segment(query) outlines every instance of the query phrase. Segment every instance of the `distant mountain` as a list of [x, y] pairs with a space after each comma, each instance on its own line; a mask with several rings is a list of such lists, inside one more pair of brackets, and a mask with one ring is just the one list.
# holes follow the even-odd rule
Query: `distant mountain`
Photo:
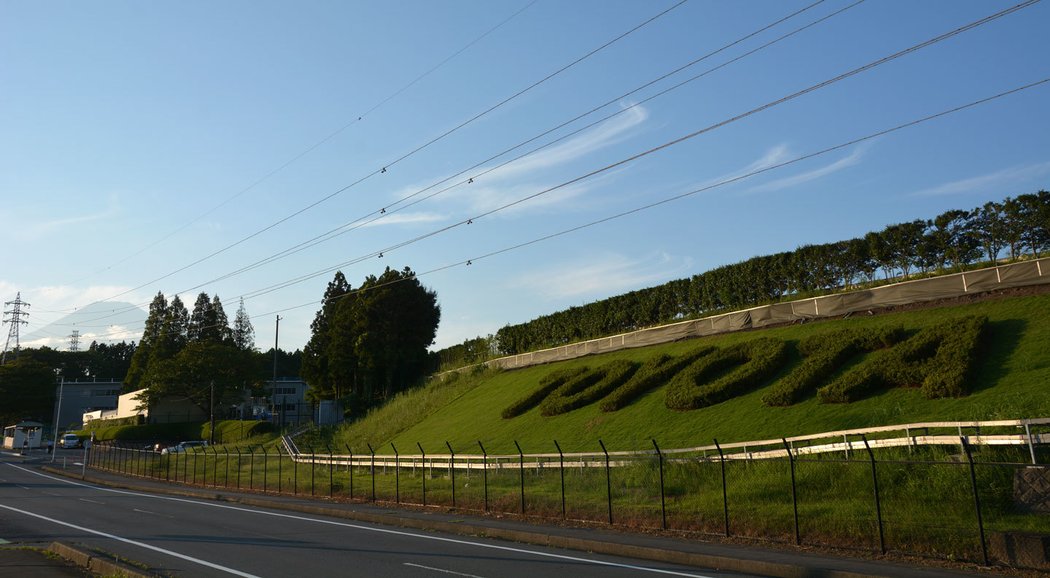
[[100, 302], [83, 307], [43, 327], [35, 328], [32, 316], [28, 319], [30, 331], [21, 335], [20, 342], [23, 347], [33, 347], [48, 346], [56, 349], [69, 350], [71, 336], [75, 330], [79, 332], [80, 350], [86, 350], [93, 341], [104, 342], [139, 341], [148, 313], [134, 304], [125, 302]]

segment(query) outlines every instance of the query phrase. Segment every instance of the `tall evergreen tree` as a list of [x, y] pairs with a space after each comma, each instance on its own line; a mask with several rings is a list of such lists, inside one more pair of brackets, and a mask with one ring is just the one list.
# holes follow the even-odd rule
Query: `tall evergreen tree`
[[337, 270], [333, 279], [328, 285], [322, 298], [321, 307], [317, 312], [311, 326], [311, 338], [303, 350], [301, 375], [312, 386], [308, 394], [315, 399], [323, 399], [334, 394], [334, 389], [328, 369], [329, 344], [331, 340], [329, 329], [340, 301], [343, 296], [350, 291], [350, 286], [342, 272]]
[[124, 378], [125, 388], [131, 391], [139, 388], [148, 369], [151, 350], [159, 337], [161, 329], [168, 311], [168, 303], [162, 292], [158, 292], [149, 306], [149, 311], [142, 336], [131, 358], [129, 369]]
[[243, 296], [240, 300], [238, 309], [235, 315], [232, 337], [235, 346], [239, 349], [246, 351], [254, 351], [255, 347], [254, 336], [255, 334], [253, 326], [245, 308]]

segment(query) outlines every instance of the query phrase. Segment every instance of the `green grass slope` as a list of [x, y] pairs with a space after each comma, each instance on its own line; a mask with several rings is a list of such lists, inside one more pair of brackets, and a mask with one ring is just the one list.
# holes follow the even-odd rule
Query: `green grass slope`
[[[429, 453], [446, 453], [445, 442], [450, 442], [457, 453], [479, 453], [477, 441], [481, 440], [490, 454], [515, 453], [515, 440], [526, 453], [555, 452], [554, 439], [567, 451], [598, 451], [600, 438], [610, 450], [649, 449], [653, 438], [665, 449], [709, 444], [714, 437], [723, 442], [765, 439], [850, 428], [938, 420], [984, 420], [1050, 416], [1050, 293], [1035, 296], [995, 299], [973, 304], [807, 324], [691, 340], [505, 372], [486, 372], [439, 382], [405, 394], [361, 420], [336, 432], [335, 441], [362, 453], [369, 442], [380, 453], [392, 454], [391, 441], [402, 454], [418, 454], [417, 441]], [[772, 384], [799, 365], [797, 352], [781, 373], [758, 389], [709, 407], [688, 411], [672, 411], [665, 407], [666, 384], [658, 387], [619, 411], [604, 413], [597, 402], [555, 417], [542, 417], [537, 407], [509, 420], [500, 416], [503, 410], [536, 389], [543, 378], [555, 370], [599, 366], [619, 358], [639, 362], [660, 354], [680, 355], [706, 345], [722, 347], [762, 337], [774, 337], [793, 344], [808, 335], [840, 329], [902, 326], [909, 331], [966, 315], [987, 315], [989, 328], [968, 396], [948, 399], [925, 399], [918, 389], [900, 388], [881, 391], [849, 404], [822, 404], [814, 394], [790, 407], [768, 407], [760, 400]]]

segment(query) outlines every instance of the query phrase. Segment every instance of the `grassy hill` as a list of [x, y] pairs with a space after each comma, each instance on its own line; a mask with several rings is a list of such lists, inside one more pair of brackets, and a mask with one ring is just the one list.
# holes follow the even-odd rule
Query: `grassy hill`
[[[392, 453], [390, 441], [404, 454], [418, 453], [417, 442], [429, 453], [444, 453], [446, 439], [458, 453], [478, 453], [477, 441], [481, 439], [489, 453], [515, 453], [515, 439], [526, 453], [553, 452], [556, 439], [565, 451], [597, 451], [599, 437], [610, 450], [649, 449], [653, 437], [665, 448], [710, 444], [713, 437], [725, 442], [772, 438], [850, 428], [935, 420], [984, 420], [1050, 416], [1050, 293], [1031, 296], [990, 299], [977, 303], [805, 324], [698, 339], [577, 359], [560, 363], [504, 372], [484, 372], [436, 381], [426, 387], [400, 395], [385, 406], [336, 433], [334, 441], [363, 452], [368, 442], [380, 453]], [[899, 388], [880, 391], [850, 404], [823, 404], [813, 395], [790, 407], [768, 407], [760, 401], [767, 388], [796, 368], [801, 361], [793, 346], [807, 335], [847, 328], [902, 327], [911, 332], [964, 315], [983, 315], [988, 317], [987, 333], [967, 397], [928, 400], [915, 388]], [[555, 370], [599, 366], [619, 358], [641, 363], [659, 354], [681, 355], [705, 345], [723, 347], [761, 337], [777, 338], [790, 344], [791, 360], [778, 375], [759, 388], [713, 406], [689, 411], [675, 411], [665, 408], [666, 385], [655, 388], [625, 408], [605, 414], [597, 402], [555, 417], [543, 417], [536, 408], [509, 420], [500, 416], [504, 409], [536, 389], [541, 380]]]

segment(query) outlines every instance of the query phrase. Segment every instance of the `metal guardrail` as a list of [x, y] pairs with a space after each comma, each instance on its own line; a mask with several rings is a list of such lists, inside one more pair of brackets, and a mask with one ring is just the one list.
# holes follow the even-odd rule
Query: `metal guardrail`
[[[867, 447], [878, 448], [961, 445], [961, 439], [972, 446], [1028, 446], [1032, 464], [1036, 463], [1035, 446], [1050, 443], [1050, 431], [1033, 434], [1032, 427], [1050, 426], [1050, 417], [1013, 420], [928, 422], [843, 430], [783, 438], [707, 445], [688, 448], [598, 452], [506, 454], [497, 455], [457, 453], [453, 454], [377, 455], [373, 453], [349, 454], [301, 452], [291, 436], [283, 436], [282, 442], [287, 453], [294, 461], [326, 465], [409, 469], [484, 470], [519, 469], [624, 467], [643, 461], [658, 459], [661, 454], [668, 463], [696, 461], [777, 459], [787, 457], [865, 451]], [[981, 433], [982, 429], [1019, 429], [1018, 433]], [[951, 433], [931, 434], [931, 430], [951, 430]], [[905, 434], [892, 437], [884, 437], [895, 433]]]

